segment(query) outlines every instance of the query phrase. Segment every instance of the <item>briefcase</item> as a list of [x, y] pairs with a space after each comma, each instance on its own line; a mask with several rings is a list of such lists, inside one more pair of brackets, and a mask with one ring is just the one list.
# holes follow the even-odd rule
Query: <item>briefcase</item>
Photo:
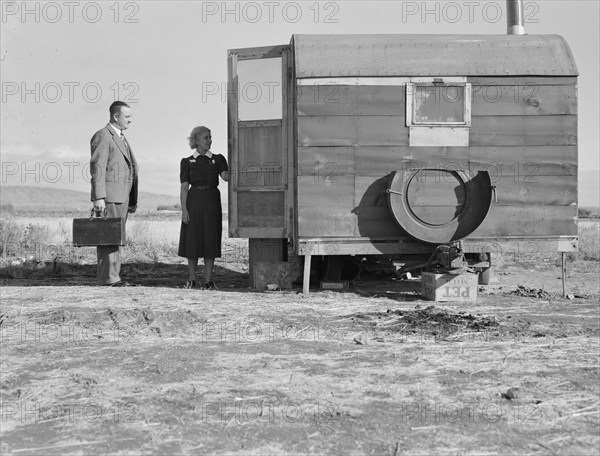
[[90, 218], [79, 218], [73, 219], [73, 243], [75, 247], [90, 246], [103, 246], [126, 245], [126, 231], [124, 218], [110, 218], [106, 217], [106, 210], [101, 216], [92, 209]]

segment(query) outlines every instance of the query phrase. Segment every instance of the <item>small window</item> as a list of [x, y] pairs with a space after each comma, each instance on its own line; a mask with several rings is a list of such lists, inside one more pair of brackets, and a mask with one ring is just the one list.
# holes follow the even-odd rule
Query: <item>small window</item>
[[406, 124], [409, 128], [409, 146], [468, 146], [471, 121], [471, 84], [466, 83], [466, 78], [411, 78], [411, 82], [406, 84]]
[[256, 120], [281, 119], [283, 106], [282, 99], [282, 57], [270, 58], [241, 60], [237, 62], [238, 85], [238, 120]]
[[407, 126], [417, 125], [464, 126], [470, 126], [470, 84], [411, 83], [407, 85]]

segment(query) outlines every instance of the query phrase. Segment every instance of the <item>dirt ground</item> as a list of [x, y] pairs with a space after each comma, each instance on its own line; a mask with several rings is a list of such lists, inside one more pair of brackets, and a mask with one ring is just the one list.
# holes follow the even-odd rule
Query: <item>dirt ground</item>
[[596, 455], [600, 453], [599, 304], [599, 273], [597, 261], [570, 263], [567, 287], [572, 299], [562, 298], [559, 266], [553, 261], [504, 265], [496, 270], [492, 285], [481, 287], [477, 304], [440, 304], [420, 298], [420, 279], [400, 280], [391, 276], [364, 273], [344, 292], [314, 290], [306, 297], [299, 290], [256, 292], [249, 289], [247, 268], [243, 263], [217, 262], [216, 280], [220, 291], [185, 290], [177, 287], [185, 278], [186, 267], [180, 262], [125, 264], [122, 275], [137, 285], [129, 288], [94, 287], [95, 266], [44, 265], [37, 272], [2, 274], [1, 341], [1, 453], [8, 455], [175, 455], [226, 454], [239, 455], [364, 454], [387, 455]]

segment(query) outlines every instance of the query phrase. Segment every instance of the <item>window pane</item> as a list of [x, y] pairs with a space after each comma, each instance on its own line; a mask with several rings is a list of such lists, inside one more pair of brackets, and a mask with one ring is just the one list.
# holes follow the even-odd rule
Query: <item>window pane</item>
[[460, 123], [464, 122], [464, 114], [465, 110], [464, 101], [464, 86], [448, 86], [416, 85], [415, 89], [413, 102], [414, 112], [413, 123]]
[[255, 120], [282, 119], [282, 59], [278, 57], [252, 60], [242, 60], [237, 63], [238, 81], [238, 120]]

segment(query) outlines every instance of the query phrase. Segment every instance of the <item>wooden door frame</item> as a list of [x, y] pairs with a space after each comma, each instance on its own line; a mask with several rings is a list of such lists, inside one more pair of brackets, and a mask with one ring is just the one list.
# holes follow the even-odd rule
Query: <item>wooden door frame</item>
[[[289, 67], [291, 63], [291, 47], [287, 45], [277, 45], [251, 48], [229, 49], [228, 54], [227, 105], [228, 117], [228, 160], [232, 169], [228, 185], [228, 200], [229, 236], [247, 238], [287, 238], [293, 230], [291, 217], [287, 216], [293, 204], [292, 196], [295, 190], [293, 185], [291, 185], [287, 176], [291, 156], [289, 148], [290, 137], [293, 133], [289, 122], [291, 111], [289, 99], [291, 81]], [[239, 168], [238, 164], [239, 152], [239, 130], [241, 122], [238, 115], [238, 95], [239, 85], [237, 69], [238, 61], [267, 59], [265, 58], [281, 58], [282, 104], [281, 130], [282, 138], [281, 144], [284, 149], [281, 154], [284, 183], [283, 187], [272, 191], [284, 191], [284, 228], [257, 228], [239, 227], [238, 216], [238, 196]], [[272, 123], [274, 119], [264, 120], [242, 121], [245, 123], [259, 125]], [[259, 187], [255, 188], [244, 188], [243, 192], [251, 192], [268, 191], [269, 187]]]

